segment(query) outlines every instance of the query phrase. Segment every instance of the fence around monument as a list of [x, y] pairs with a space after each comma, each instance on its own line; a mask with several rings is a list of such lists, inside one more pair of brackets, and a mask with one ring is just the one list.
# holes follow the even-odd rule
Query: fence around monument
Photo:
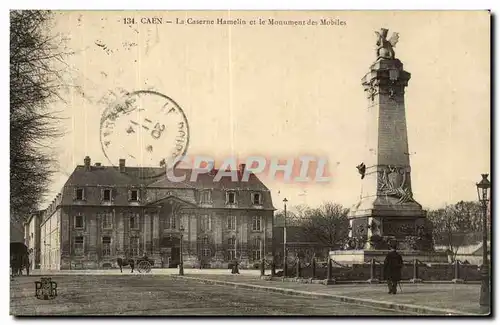
[[[414, 282], [439, 281], [462, 282], [481, 281], [480, 269], [478, 265], [474, 265], [457, 261], [450, 263], [424, 263], [417, 259], [411, 262], [405, 262], [402, 269], [402, 280]], [[332, 260], [331, 276], [336, 282], [365, 281], [384, 281], [383, 267], [383, 263], [373, 260], [361, 264], [345, 265]], [[287, 277], [294, 278], [313, 279], [322, 280], [327, 279], [328, 261], [323, 261], [309, 262], [301, 260], [288, 261], [287, 268]], [[272, 268], [271, 264], [266, 262], [266, 269]], [[283, 274], [278, 271], [277, 275], [281, 276]]]

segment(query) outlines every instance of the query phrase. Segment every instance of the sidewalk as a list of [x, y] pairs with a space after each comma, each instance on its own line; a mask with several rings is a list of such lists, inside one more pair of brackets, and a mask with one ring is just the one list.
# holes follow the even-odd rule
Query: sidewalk
[[[114, 275], [121, 274], [120, 269], [109, 269], [105, 270], [103, 269], [95, 270], [91, 269], [85, 270], [43, 270], [38, 269], [30, 271], [30, 275], [34, 276], [67, 275]], [[184, 272], [194, 275], [225, 275], [231, 272], [230, 270], [224, 269], [198, 269], [186, 268]], [[150, 273], [139, 273], [136, 268], [133, 274], [165, 275], [174, 275], [179, 273], [178, 268], [153, 268]], [[260, 277], [260, 270], [250, 269], [243, 270], [240, 270], [241, 275], [250, 276], [256, 278]], [[123, 275], [132, 273], [130, 267], [123, 267]]]
[[219, 285], [226, 285], [256, 290], [277, 291], [286, 294], [302, 295], [323, 297], [355, 304], [409, 311], [418, 314], [442, 314], [446, 315], [481, 314], [481, 310], [479, 305], [480, 285], [474, 284], [402, 284], [402, 292], [395, 295], [388, 295], [386, 284], [337, 284], [333, 285], [311, 284], [305, 284], [293, 282], [271, 281], [261, 280], [259, 276], [248, 274], [233, 275], [229, 274], [213, 274], [194, 272], [190, 269], [186, 269], [184, 278]]

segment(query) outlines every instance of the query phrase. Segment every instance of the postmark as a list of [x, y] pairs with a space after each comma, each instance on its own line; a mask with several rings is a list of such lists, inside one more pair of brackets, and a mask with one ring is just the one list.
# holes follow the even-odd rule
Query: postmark
[[186, 154], [189, 143], [189, 127], [187, 118], [181, 107], [170, 97], [153, 90], [141, 90], [129, 93], [125, 91], [121, 97], [110, 103], [102, 115], [100, 125], [100, 140], [103, 153], [112, 165], [117, 165], [120, 159], [126, 159], [126, 166], [157, 167], [165, 167], [165, 173], [167, 167], [172, 167], [171, 163], [177, 158]]

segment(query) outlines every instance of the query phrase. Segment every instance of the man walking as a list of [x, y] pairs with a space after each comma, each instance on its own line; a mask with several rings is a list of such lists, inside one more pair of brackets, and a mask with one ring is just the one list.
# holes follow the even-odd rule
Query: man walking
[[384, 274], [387, 281], [389, 290], [388, 294], [397, 294], [397, 285], [401, 278], [401, 270], [403, 266], [403, 260], [400, 254], [396, 250], [397, 245], [394, 241], [391, 245], [391, 251], [387, 255], [384, 262]]

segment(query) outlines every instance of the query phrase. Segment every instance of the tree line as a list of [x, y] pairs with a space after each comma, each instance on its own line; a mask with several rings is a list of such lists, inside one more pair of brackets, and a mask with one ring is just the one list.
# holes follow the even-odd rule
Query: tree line
[[[459, 248], [465, 245], [478, 243], [481, 239], [483, 214], [480, 203], [471, 201], [460, 201], [454, 204], [447, 205], [443, 208], [427, 210], [427, 217], [432, 225], [432, 240], [435, 246], [445, 246], [453, 260], [457, 254]], [[331, 249], [343, 249], [349, 240], [348, 236], [349, 230], [348, 209], [339, 204], [328, 202], [314, 208], [304, 205], [295, 206], [287, 211], [286, 220], [287, 227], [295, 227], [301, 229], [301, 241], [312, 242]], [[276, 212], [275, 219], [275, 226], [281, 227], [283, 223], [284, 210]]]
[[59, 94], [64, 84], [62, 80], [62, 68], [58, 68], [67, 54], [63, 52], [61, 39], [51, 35], [51, 24], [53, 20], [53, 15], [50, 11], [38, 10], [12, 10], [10, 14], [10, 207], [11, 223], [19, 224], [30, 214], [37, 210], [48, 190], [52, 175], [55, 171], [57, 163], [52, 154], [51, 143], [63, 133], [58, 124], [60, 119], [53, 109], [53, 104], [62, 99]]

